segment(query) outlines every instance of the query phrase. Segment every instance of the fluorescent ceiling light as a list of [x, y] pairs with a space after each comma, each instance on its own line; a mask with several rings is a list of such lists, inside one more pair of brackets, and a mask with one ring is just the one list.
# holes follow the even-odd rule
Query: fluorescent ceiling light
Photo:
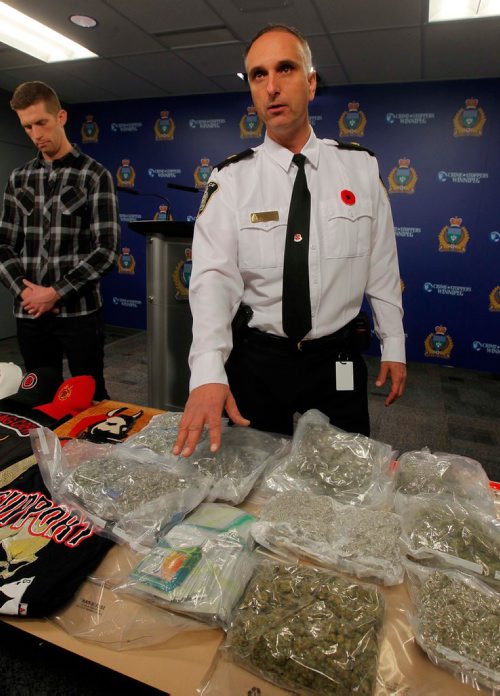
[[500, 15], [500, 0], [429, 0], [429, 22], [436, 22], [461, 19], [468, 19], [497, 16]]
[[11, 7], [4, 2], [0, 2], [0, 41], [41, 60], [48, 63], [95, 57], [98, 56], [77, 43]]

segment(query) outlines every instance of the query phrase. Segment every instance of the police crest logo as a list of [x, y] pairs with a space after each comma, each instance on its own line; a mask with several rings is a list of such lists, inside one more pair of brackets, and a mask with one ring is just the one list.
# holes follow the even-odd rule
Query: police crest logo
[[81, 135], [82, 143], [98, 143], [99, 129], [98, 125], [93, 119], [93, 115], [90, 114], [86, 116], [85, 122], [81, 125]]
[[202, 158], [194, 173], [194, 179], [196, 188], [203, 189], [205, 188], [209, 180], [212, 169], [209, 158]]
[[500, 312], [500, 284], [499, 286], [494, 287], [490, 293], [489, 296], [490, 303], [489, 310], [493, 312]]
[[174, 137], [175, 128], [175, 124], [172, 118], [167, 110], [162, 110], [160, 113], [160, 117], [156, 120], [154, 126], [155, 138], [157, 141], [161, 141], [172, 140]]
[[478, 137], [482, 136], [484, 125], [486, 121], [486, 117], [483, 109], [478, 106], [479, 100], [475, 98], [470, 98], [465, 100], [465, 107], [458, 110], [453, 119], [454, 131], [454, 137], [460, 137], [473, 136]]
[[435, 327], [435, 333], [429, 333], [425, 340], [425, 357], [435, 357], [445, 359], [449, 358], [454, 344], [452, 338], [447, 333], [447, 327], [439, 325]]
[[462, 224], [462, 218], [456, 217], [452, 217], [450, 220], [450, 224], [442, 228], [439, 234], [439, 252], [452, 252], [465, 253], [470, 236], [468, 231]]
[[135, 176], [136, 176], [134, 168], [130, 164], [130, 159], [122, 159], [122, 164], [118, 169], [116, 174], [118, 183], [120, 186], [133, 187], [135, 182]]
[[130, 248], [124, 247], [119, 257], [118, 262], [118, 272], [121, 274], [127, 274], [131, 275], [135, 274], [135, 270], [136, 262], [134, 256], [130, 252]]
[[389, 193], [404, 193], [413, 194], [418, 178], [417, 174], [414, 168], [410, 166], [410, 159], [405, 157], [398, 160], [398, 166], [392, 169], [388, 177], [389, 189]]
[[242, 116], [240, 120], [240, 138], [258, 138], [262, 136], [263, 123], [259, 117], [254, 106], [249, 106], [247, 109], [247, 113]]
[[192, 269], [192, 249], [189, 247], [184, 249], [185, 259], [179, 261], [176, 266], [172, 275], [172, 276], [176, 289], [175, 299], [179, 301], [185, 301], [189, 299], [189, 285]]
[[359, 102], [354, 101], [348, 103], [348, 110], [343, 112], [340, 117], [338, 122], [339, 128], [339, 134], [341, 137], [350, 136], [356, 136], [360, 137], [364, 136], [364, 132], [367, 121], [366, 117], [363, 111], [359, 110]]

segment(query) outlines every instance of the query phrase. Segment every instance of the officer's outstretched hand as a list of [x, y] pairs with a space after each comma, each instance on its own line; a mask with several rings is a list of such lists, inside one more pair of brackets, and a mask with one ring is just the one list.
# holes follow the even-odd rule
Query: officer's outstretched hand
[[406, 372], [406, 365], [400, 362], [382, 361], [380, 365], [379, 373], [375, 384], [378, 387], [382, 387], [385, 383], [388, 376], [390, 375], [391, 383], [391, 389], [385, 401], [385, 405], [388, 406], [404, 394], [407, 373]]
[[228, 386], [220, 383], [211, 383], [203, 385], [192, 390], [187, 401], [184, 412], [179, 424], [177, 440], [173, 448], [173, 454], [187, 457], [192, 454], [199, 440], [205, 424], [209, 427], [210, 451], [215, 452], [219, 449], [221, 440], [221, 418], [224, 410], [235, 425], [242, 426], [248, 426], [251, 422], [241, 416], [234, 398]]

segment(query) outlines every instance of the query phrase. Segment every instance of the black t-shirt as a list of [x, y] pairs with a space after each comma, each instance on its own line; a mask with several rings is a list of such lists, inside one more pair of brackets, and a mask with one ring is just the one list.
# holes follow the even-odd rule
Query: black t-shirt
[[14, 397], [0, 400], [0, 472], [12, 464], [26, 458], [32, 454], [31, 442], [29, 432], [32, 428], [45, 427], [53, 430], [70, 417], [68, 416], [58, 420], [24, 403], [19, 403]]
[[31, 429], [43, 426], [53, 428], [56, 421], [42, 412], [10, 403], [8, 399], [0, 400], [0, 471], [32, 454], [31, 442], [29, 433]]
[[0, 614], [35, 617], [47, 616], [71, 599], [80, 585], [98, 564], [112, 545], [111, 541], [96, 534], [91, 523], [77, 511], [53, 501], [43, 482], [39, 468], [35, 465], [9, 484], [0, 490]]

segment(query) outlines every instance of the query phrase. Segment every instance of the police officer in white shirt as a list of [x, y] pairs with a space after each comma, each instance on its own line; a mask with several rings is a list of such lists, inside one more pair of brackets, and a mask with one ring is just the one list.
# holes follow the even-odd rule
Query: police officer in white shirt
[[[298, 30], [282, 25], [268, 25], [255, 36], [246, 52], [246, 66], [253, 102], [267, 130], [263, 144], [225, 161], [213, 170], [200, 207], [193, 240], [193, 270], [190, 282], [190, 301], [193, 317], [193, 339], [189, 359], [191, 371], [190, 395], [180, 424], [174, 454], [191, 455], [204, 427], [208, 426], [213, 453], [221, 446], [221, 418], [224, 410], [235, 425], [246, 425], [275, 432], [292, 433], [294, 413], [316, 408], [329, 416], [331, 422], [347, 431], [369, 434], [366, 366], [356, 342], [357, 317], [365, 294], [371, 306], [376, 333], [381, 343], [381, 364], [375, 386], [381, 387], [390, 379], [391, 387], [384, 403], [388, 406], [404, 393], [406, 375], [400, 280], [393, 223], [387, 195], [380, 181], [376, 159], [367, 150], [316, 138], [308, 119], [308, 103], [315, 97], [316, 81], [309, 46]], [[305, 156], [305, 173], [311, 201], [308, 261], [311, 315], [309, 332], [299, 342], [289, 339], [283, 328], [283, 265], [288, 214], [297, 167], [291, 158], [299, 152]], [[247, 321], [233, 339], [232, 322], [240, 306], [245, 308]]]

